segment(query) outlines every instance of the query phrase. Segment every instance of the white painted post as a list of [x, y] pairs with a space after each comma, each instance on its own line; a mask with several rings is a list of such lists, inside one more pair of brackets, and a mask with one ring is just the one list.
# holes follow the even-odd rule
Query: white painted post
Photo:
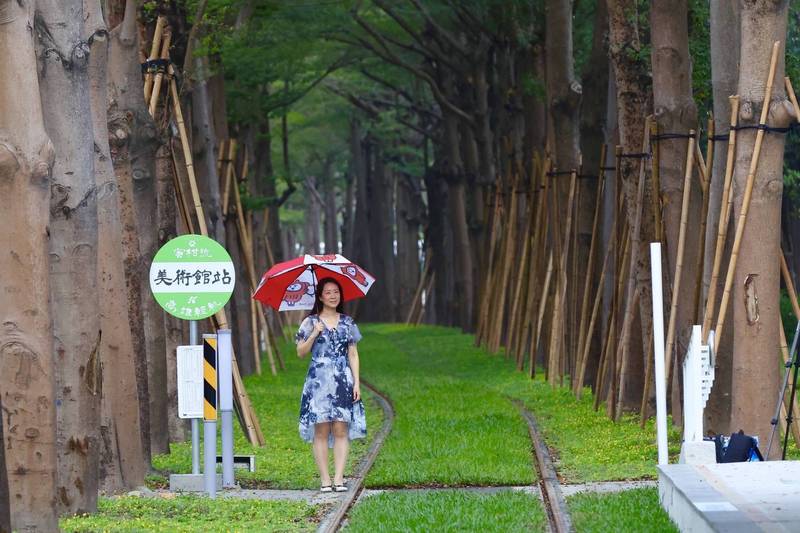
[[232, 341], [230, 328], [217, 331], [218, 351], [218, 376], [222, 441], [222, 464], [223, 488], [235, 487], [234, 467], [233, 426], [233, 396], [232, 373]]
[[[192, 474], [199, 475], [200, 471], [200, 418], [191, 418], [192, 460]], [[190, 345], [198, 345], [199, 343], [198, 321], [193, 320], [189, 321], [190, 341]]]
[[661, 262], [661, 243], [650, 243], [651, 257], [651, 270], [652, 288], [654, 359], [655, 378], [656, 388], [656, 414], [657, 430], [658, 464], [663, 465], [668, 463], [667, 427], [666, 387], [665, 364], [665, 349], [662, 283]]
[[702, 327], [698, 325], [693, 325], [688, 351], [683, 363], [684, 375], [684, 442], [697, 442], [703, 440], [703, 405], [701, 395], [701, 379], [702, 375], [701, 354], [701, 337]]

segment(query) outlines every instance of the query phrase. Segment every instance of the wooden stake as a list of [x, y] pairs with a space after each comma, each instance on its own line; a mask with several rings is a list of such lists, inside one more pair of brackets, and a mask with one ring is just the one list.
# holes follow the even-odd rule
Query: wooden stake
[[[699, 143], [695, 143], [695, 150], [697, 155], [696, 162], [701, 175], [702, 198], [702, 202], [698, 245], [696, 263], [696, 272], [693, 311], [694, 318], [692, 323], [698, 323], [700, 320], [701, 294], [704, 267], [705, 237], [707, 222], [707, 218], [709, 203], [711, 177], [709, 173], [709, 167], [703, 159], [702, 153], [700, 152]], [[713, 123], [709, 120], [709, 131], [713, 131]], [[708, 142], [713, 144], [713, 140]], [[709, 155], [713, 156], [713, 152]]]
[[[719, 343], [722, 336], [726, 313], [740, 248], [755, 180], [764, 133], [764, 129], [757, 129], [754, 148], [747, 177], [743, 200], [737, 224], [735, 236], [724, 287], [715, 333], [716, 342]], [[768, 77], [759, 125], [765, 126], [770, 105], [772, 89], [780, 46], [780, 41], [774, 41]]]
[[[151, 117], [155, 118], [155, 113], [158, 103], [165, 70], [164, 68], [160, 68], [156, 74], [154, 83], [152, 89], [152, 94], [149, 101], [149, 113]], [[171, 32], [168, 26], [167, 26], [164, 31], [163, 41], [160, 58], [165, 61], [169, 61], [169, 51], [171, 43]]]
[[222, 211], [223, 217], [227, 216], [231, 187], [236, 188], [238, 193], [238, 186], [235, 182], [234, 177], [234, 162], [236, 154], [236, 139], [227, 139], [227, 150], [223, 149], [220, 150], [221, 165], [225, 170], [223, 177], [223, 188]]
[[[161, 39], [165, 24], [167, 22], [166, 17], [159, 15], [157, 19], [150, 52], [148, 60], [153, 61], [157, 59], [159, 54]], [[145, 74], [144, 93], [145, 102], [149, 102], [151, 97], [151, 93], [153, 86], [153, 75], [149, 68]]]
[[672, 355], [674, 344], [678, 301], [680, 297], [680, 292], [687, 225], [693, 165], [694, 146], [695, 140], [693, 136], [695, 130], [690, 130], [686, 161], [680, 225], [675, 274], [673, 280], [672, 293], [672, 301], [666, 340], [666, 352], [665, 366], [667, 373], [667, 390], [670, 390], [672, 371]]
[[786, 91], [789, 96], [791, 102], [795, 112], [795, 121], [800, 121], [800, 107], [797, 100], [790, 78], [788, 76], [784, 78]]
[[645, 363], [645, 375], [642, 398], [640, 405], [640, 428], [644, 429], [648, 416], [647, 410], [649, 398], [650, 384], [652, 380], [652, 376], [654, 361], [654, 354], [653, 331], [651, 328], [647, 333], [647, 337]]
[[731, 191], [731, 184], [735, 157], [736, 129], [738, 122], [739, 95], [729, 96], [731, 107], [730, 126], [727, 154], [726, 165], [720, 211], [720, 216], [711, 276], [707, 298], [702, 330], [703, 343], [708, 343], [708, 336], [713, 318], [714, 310], [716, 306], [716, 297], [719, 273], [727, 232], [730, 215], [732, 210], [733, 198]]

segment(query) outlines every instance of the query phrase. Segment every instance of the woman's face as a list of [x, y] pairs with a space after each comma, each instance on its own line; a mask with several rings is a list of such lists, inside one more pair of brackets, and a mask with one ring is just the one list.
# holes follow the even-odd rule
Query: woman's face
[[324, 284], [320, 298], [322, 302], [326, 307], [335, 308], [337, 307], [340, 301], [341, 297], [340, 292], [338, 286], [334, 283], [328, 283]]

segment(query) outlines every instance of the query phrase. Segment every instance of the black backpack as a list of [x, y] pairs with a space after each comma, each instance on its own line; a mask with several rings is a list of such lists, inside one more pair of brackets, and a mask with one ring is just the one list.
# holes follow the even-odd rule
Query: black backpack
[[744, 434], [741, 429], [737, 433], [733, 433], [728, 440], [727, 445], [725, 443], [726, 438], [722, 435], [717, 435], [711, 439], [715, 442], [716, 457], [717, 463], [725, 463], [755, 461], [763, 461], [764, 459], [757, 445], [757, 441], [754, 437]]

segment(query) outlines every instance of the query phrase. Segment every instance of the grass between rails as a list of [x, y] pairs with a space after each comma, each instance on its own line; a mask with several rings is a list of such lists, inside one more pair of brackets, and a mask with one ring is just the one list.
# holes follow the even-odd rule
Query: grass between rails
[[657, 488], [645, 488], [625, 491], [617, 493], [581, 493], [567, 499], [568, 505], [574, 528], [577, 533], [605, 533], [611, 531], [634, 531], [642, 533], [678, 533], [677, 528], [659, 504]]
[[185, 496], [169, 498], [126, 497], [100, 498], [98, 505], [98, 513], [90, 516], [86, 515], [62, 519], [59, 526], [65, 533], [136, 532], [177, 533], [201, 531], [205, 533], [242, 532], [298, 532], [315, 531], [320, 520], [318, 510], [304, 502], [247, 500], [221, 498], [214, 500], [193, 496]]
[[[482, 349], [474, 346], [474, 338], [455, 329], [429, 326], [412, 327], [385, 324], [365, 326], [365, 353], [362, 373], [393, 399], [398, 414], [395, 426], [367, 480], [371, 486], [431, 483], [519, 484], [531, 482], [530, 444], [525, 424], [507, 398], [520, 398], [534, 414], [548, 444], [554, 452], [555, 465], [564, 482], [575, 483], [593, 481], [656, 478], [655, 420], [649, 420], [642, 431], [636, 417], [625, 417], [616, 424], [605, 416], [604, 410], [594, 411], [589, 390], [577, 401], [568, 387], [553, 389], [540, 376], [532, 381], [501, 355], [488, 356]], [[679, 449], [679, 433], [674, 429], [670, 434], [670, 452], [675, 456]]]
[[[259, 420], [266, 442], [264, 447], [253, 447], [247, 440], [238, 423], [234, 424], [234, 448], [236, 454], [251, 454], [256, 456], [256, 471], [252, 473], [236, 469], [236, 479], [239, 484], [247, 488], [279, 488], [294, 489], [319, 487], [319, 478], [312, 454], [311, 446], [300, 439], [298, 428], [300, 397], [309, 361], [308, 357], [301, 359], [296, 356], [294, 343], [281, 343], [286, 370], [273, 377], [266, 366], [262, 376], [251, 375], [244, 378], [245, 386]], [[384, 418], [382, 410], [368, 390], [362, 387], [367, 415], [368, 433], [367, 439], [352, 441], [346, 476], [350, 475], [354, 467], [365, 454]], [[191, 473], [191, 442], [170, 444], [171, 453], [153, 457], [154, 468], [164, 473]], [[151, 485], [165, 484], [166, 479], [151, 479]], [[221, 441], [218, 440], [217, 449], [221, 454]]]
[[500, 532], [545, 531], [547, 520], [538, 498], [534, 495], [513, 491], [506, 491], [488, 495], [455, 490], [451, 491], [440, 491], [388, 492], [368, 497], [352, 510], [348, 524], [344, 530], [348, 533], [405, 532]]

